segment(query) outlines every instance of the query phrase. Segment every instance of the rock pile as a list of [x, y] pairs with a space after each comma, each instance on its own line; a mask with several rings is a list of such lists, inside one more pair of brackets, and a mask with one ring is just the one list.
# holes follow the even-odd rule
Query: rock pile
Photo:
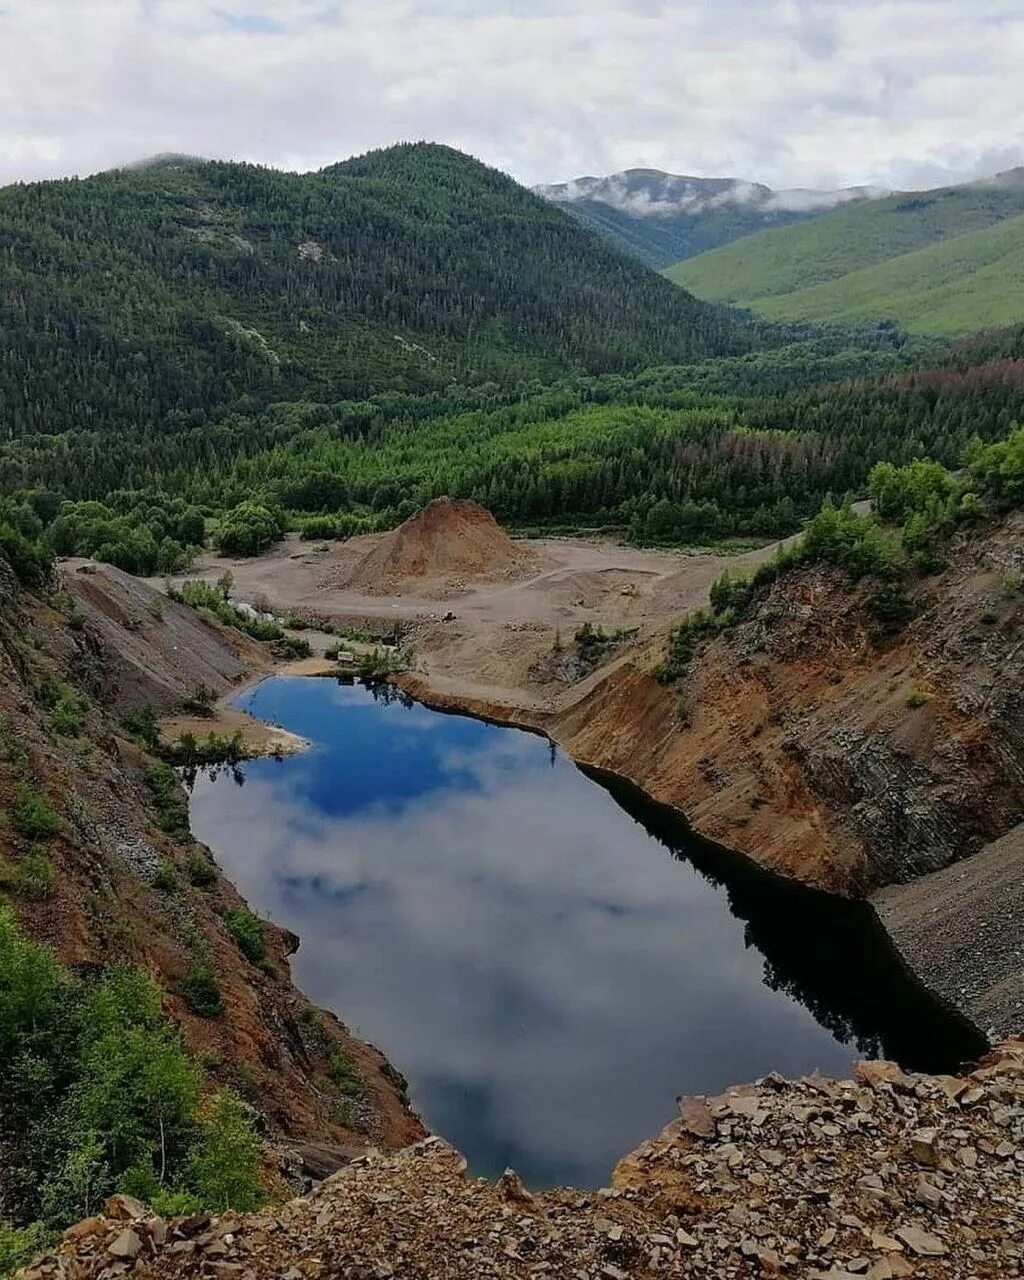
[[26, 1280], [201, 1277], [244, 1280], [634, 1280], [651, 1277], [799, 1277], [808, 1280], [1010, 1280], [1024, 1273], [1024, 1050], [1023, 1039], [1008, 1041], [965, 1078], [907, 1075], [891, 1062], [859, 1063], [853, 1080], [768, 1078], [717, 1097], [680, 1100], [680, 1115], [664, 1132], [619, 1163], [611, 1188], [593, 1194], [562, 1190], [533, 1195], [509, 1172], [497, 1184], [465, 1178], [460, 1156], [436, 1137], [388, 1157], [374, 1152], [358, 1158], [308, 1195], [265, 1214], [161, 1221], [122, 1196], [108, 1202], [106, 1214], [69, 1230], [57, 1253], [38, 1261], [24, 1273]]

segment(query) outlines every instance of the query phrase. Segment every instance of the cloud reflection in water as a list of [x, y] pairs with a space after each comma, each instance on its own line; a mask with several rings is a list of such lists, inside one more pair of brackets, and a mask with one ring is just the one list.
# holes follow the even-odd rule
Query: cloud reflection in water
[[432, 1127], [467, 1153], [473, 1172], [492, 1174], [513, 1163], [533, 1183], [602, 1184], [616, 1159], [672, 1118], [676, 1094], [719, 1089], [766, 1073], [845, 1069], [852, 1056], [789, 995], [764, 986], [762, 956], [744, 943], [744, 925], [730, 914], [725, 894], [668, 854], [601, 789], [536, 737], [414, 707], [377, 704], [364, 689], [277, 678], [246, 694], [244, 706], [313, 740], [318, 746], [305, 756], [246, 764], [241, 789], [226, 776], [198, 779], [192, 801], [193, 828], [257, 909], [302, 936], [295, 977], [308, 994], [382, 1048], [410, 1080], [414, 1102]]

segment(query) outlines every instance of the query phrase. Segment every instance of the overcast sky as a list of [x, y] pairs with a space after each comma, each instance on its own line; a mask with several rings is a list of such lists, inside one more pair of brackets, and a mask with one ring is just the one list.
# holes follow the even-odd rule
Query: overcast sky
[[0, 181], [94, 171], [168, 150], [308, 169], [399, 140], [426, 138], [458, 146], [532, 184], [645, 165], [704, 176], [738, 176], [781, 186], [870, 183], [920, 187], [994, 172], [1024, 162], [1024, 0], [519, 0], [0, 0]]

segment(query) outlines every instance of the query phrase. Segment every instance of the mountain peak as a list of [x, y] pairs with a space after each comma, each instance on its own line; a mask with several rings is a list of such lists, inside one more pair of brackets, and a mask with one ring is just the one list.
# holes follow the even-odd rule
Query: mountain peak
[[175, 171], [189, 169], [215, 163], [206, 157], [185, 153], [163, 152], [139, 160], [123, 166], [124, 170], [139, 172], [148, 172]]
[[565, 208], [580, 220], [656, 267], [666, 266], [763, 229], [814, 216], [843, 205], [874, 199], [890, 193], [880, 188], [856, 187], [834, 190], [804, 189], [775, 190], [761, 183], [730, 177], [712, 178], [674, 174], [651, 168], [632, 168], [602, 177], [588, 176], [535, 188], [536, 194]]

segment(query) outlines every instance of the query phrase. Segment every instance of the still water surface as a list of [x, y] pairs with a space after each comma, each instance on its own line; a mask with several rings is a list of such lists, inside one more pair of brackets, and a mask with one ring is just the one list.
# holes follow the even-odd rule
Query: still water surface
[[324, 680], [274, 678], [245, 693], [237, 705], [312, 740], [313, 751], [282, 761], [262, 760], [195, 781], [192, 797], [192, 828], [258, 911], [302, 936], [293, 965], [299, 986], [381, 1049], [409, 1077], [413, 1102], [431, 1127], [466, 1153], [472, 1172], [492, 1176], [511, 1164], [532, 1184], [602, 1185], [616, 1160], [671, 1119], [677, 1094], [715, 1091], [768, 1073], [845, 1072], [854, 1056], [880, 1053], [921, 1068], [946, 1070], [981, 1048], [979, 1037], [910, 982], [868, 909], [788, 886], [695, 839], [665, 810], [616, 787], [616, 797], [537, 737]]

